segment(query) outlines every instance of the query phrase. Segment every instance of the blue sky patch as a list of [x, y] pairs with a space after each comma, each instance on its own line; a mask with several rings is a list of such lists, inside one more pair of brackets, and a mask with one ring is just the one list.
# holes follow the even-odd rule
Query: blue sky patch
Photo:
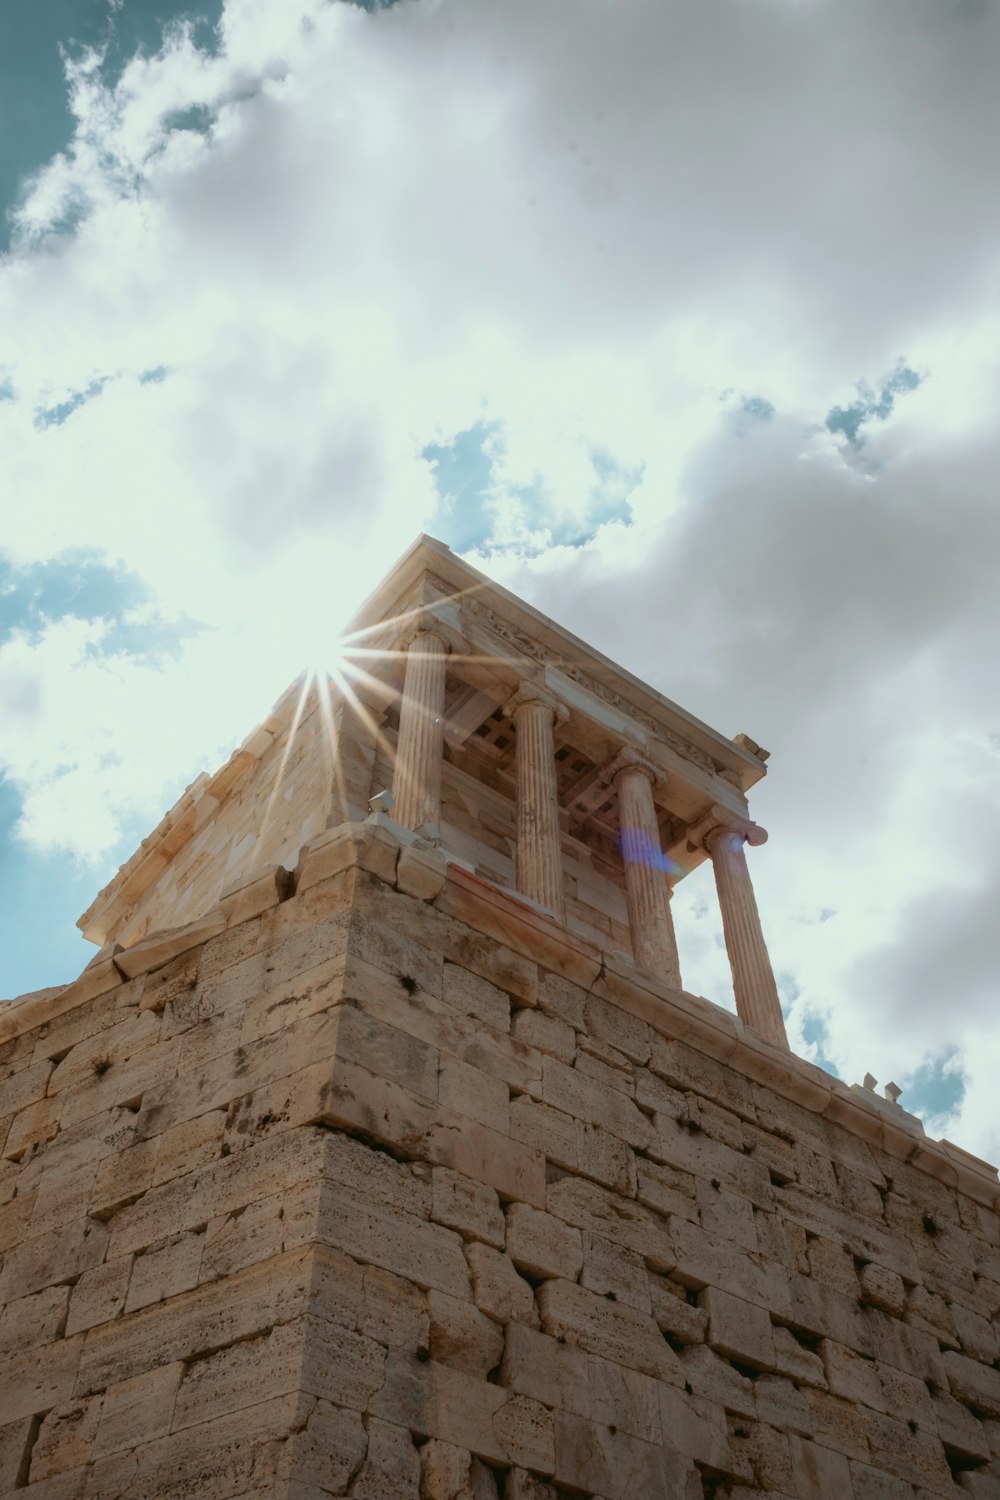
[[801, 1033], [803, 1040], [815, 1049], [812, 1060], [820, 1067], [835, 1077], [841, 1077], [839, 1070], [826, 1053], [829, 1037], [828, 1027], [824, 1019], [815, 1015], [808, 1015], [802, 1026]]
[[[62, 57], [93, 49], [102, 52], [104, 78], [114, 82], [135, 54], [153, 55], [162, 47], [164, 30], [185, 20], [192, 25], [194, 42], [204, 50], [214, 50], [223, 0], [197, 0], [192, 4], [171, 3], [167, 0], [55, 0], [5, 0], [0, 7], [0, 206], [0, 252], [9, 244], [10, 210], [23, 199], [29, 179], [72, 140], [75, 122], [70, 110]], [[60, 227], [69, 230], [82, 214], [85, 205], [79, 205]]]
[[[494, 478], [494, 454], [502, 449], [502, 430], [500, 424], [481, 421], [456, 435], [449, 444], [428, 444], [420, 453], [431, 465], [441, 502], [432, 526], [455, 551], [490, 550], [509, 545], [509, 540], [497, 537], [498, 512], [501, 504]], [[595, 477], [582, 513], [555, 513], [539, 484], [519, 487], [513, 493], [521, 505], [526, 529], [546, 534], [546, 546], [582, 546], [591, 540], [600, 526], [614, 522], [628, 524], [633, 516], [628, 497], [642, 479], [643, 465], [628, 469], [604, 449], [596, 448], [589, 454]]]
[[957, 1049], [952, 1048], [937, 1058], [926, 1061], [909, 1078], [906, 1089], [900, 1102], [907, 1109], [924, 1117], [939, 1119], [958, 1110], [964, 1097], [966, 1081]]
[[39, 429], [62, 424], [79, 408], [102, 393], [108, 377], [103, 377], [91, 382], [84, 390], [75, 392], [65, 400], [50, 407], [39, 411], [34, 418], [34, 426]]
[[865, 423], [873, 419], [885, 421], [892, 412], [897, 397], [916, 389], [921, 383], [922, 377], [901, 360], [894, 371], [882, 381], [876, 392], [865, 381], [858, 384], [859, 398], [848, 406], [832, 408], [825, 420], [825, 426], [831, 433], [843, 435], [851, 447], [860, 448], [866, 439], [861, 430]]
[[149, 592], [138, 577], [124, 568], [110, 566], [97, 553], [75, 552], [60, 559], [19, 568], [0, 556], [0, 643], [18, 630], [36, 641], [48, 623], [67, 617], [106, 624], [103, 636], [87, 648], [87, 654], [101, 657], [126, 653], [140, 660], [157, 661], [177, 650], [183, 641], [203, 628], [198, 622], [186, 618], [176, 621], [166, 620], [149, 608]]

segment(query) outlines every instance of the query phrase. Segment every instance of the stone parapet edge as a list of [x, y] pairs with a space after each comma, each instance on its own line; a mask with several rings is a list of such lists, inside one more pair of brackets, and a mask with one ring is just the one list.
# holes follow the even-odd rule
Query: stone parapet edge
[[112, 924], [132, 906], [162, 873], [168, 863], [218, 808], [233, 787], [275, 742], [291, 721], [302, 681], [297, 679], [284, 693], [267, 719], [249, 733], [219, 770], [211, 775], [203, 771], [185, 790], [157, 825], [78, 919], [77, 925], [90, 940], [102, 941]]
[[679, 1040], [759, 1084], [991, 1208], [1000, 1208], [1000, 1181], [995, 1167], [945, 1139], [934, 1141], [923, 1135], [920, 1122], [896, 1105], [891, 1110], [813, 1064], [765, 1041], [727, 1010], [702, 997], [668, 988], [620, 955], [607, 952], [574, 933], [513, 892], [497, 886], [451, 860], [444, 851], [403, 843], [389, 827], [368, 822], [344, 824], [326, 831], [303, 847], [294, 873], [277, 866], [255, 873], [224, 893], [215, 907], [187, 926], [149, 934], [126, 950], [107, 943], [74, 982], [60, 991], [32, 994], [0, 1006], [0, 1045], [140, 976], [322, 881], [355, 867], [463, 922], [641, 1020], [668, 1040]]

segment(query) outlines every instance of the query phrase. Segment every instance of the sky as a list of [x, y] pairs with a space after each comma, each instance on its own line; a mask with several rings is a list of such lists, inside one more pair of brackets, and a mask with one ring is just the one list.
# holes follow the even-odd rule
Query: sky
[[[74, 921], [196, 774], [219, 765], [303, 667], [322, 663], [352, 609], [424, 530], [725, 734], [746, 732], [772, 753], [750, 807], [771, 838], [749, 858], [793, 1047], [849, 1080], [895, 1080], [930, 1132], [1000, 1161], [997, 1115], [1000, 834], [998, 398], [1000, 394], [1000, 7], [992, 0], [505, 0], [223, 0], [181, 8], [151, 0], [7, 0], [0, 17], [0, 995], [72, 980], [91, 955]], [[674, 907], [686, 987], [732, 1005], [711, 876], [704, 868], [677, 889]]]

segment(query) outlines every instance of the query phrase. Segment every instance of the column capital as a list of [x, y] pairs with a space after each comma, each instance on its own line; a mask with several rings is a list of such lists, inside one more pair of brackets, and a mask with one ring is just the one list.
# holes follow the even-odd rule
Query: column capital
[[568, 720], [569, 712], [565, 705], [544, 685], [531, 679], [524, 679], [503, 705], [503, 712], [507, 717], [514, 718], [519, 709], [532, 704], [539, 704], [552, 710], [554, 723], [563, 723]]
[[468, 654], [470, 649], [467, 641], [453, 626], [444, 620], [429, 606], [409, 613], [400, 621], [400, 630], [397, 636], [395, 650], [406, 651], [420, 635], [429, 634], [436, 636], [443, 644], [447, 653], [457, 655]]
[[713, 805], [709, 812], [687, 830], [688, 847], [693, 850], [703, 848], [710, 852], [712, 845], [719, 835], [729, 833], [755, 848], [767, 842], [768, 833], [761, 825], [720, 805]]
[[638, 751], [630, 747], [623, 747], [618, 754], [601, 772], [601, 781], [609, 785], [615, 784], [619, 775], [627, 771], [635, 771], [645, 776], [653, 787], [661, 786], [666, 780], [665, 773], [649, 759]]

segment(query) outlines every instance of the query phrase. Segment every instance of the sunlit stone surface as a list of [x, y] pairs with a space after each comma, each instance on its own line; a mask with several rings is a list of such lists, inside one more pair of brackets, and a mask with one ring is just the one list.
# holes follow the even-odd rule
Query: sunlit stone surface
[[[997, 1171], [946, 1141], [930, 1141], [891, 1086], [847, 1086], [789, 1052], [743, 850], [761, 839], [746, 802], [767, 758], [750, 740], [712, 731], [428, 540], [419, 539], [376, 592], [351, 632], [366, 654], [334, 678], [296, 684], [221, 770], [194, 783], [80, 921], [100, 950], [78, 981], [0, 1006], [0, 1500], [566, 1500], [932, 1500], [1000, 1494], [1000, 1240]], [[666, 887], [712, 859], [740, 1014], [680, 990]]]

